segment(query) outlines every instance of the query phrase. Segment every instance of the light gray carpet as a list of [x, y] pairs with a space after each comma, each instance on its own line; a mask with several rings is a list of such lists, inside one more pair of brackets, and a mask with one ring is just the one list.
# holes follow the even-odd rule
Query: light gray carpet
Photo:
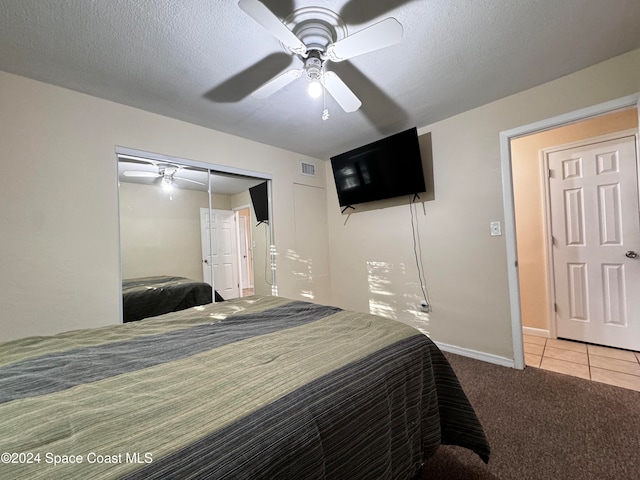
[[492, 449], [491, 458], [487, 466], [473, 453], [457, 447], [443, 446], [424, 466], [422, 479], [518, 480], [539, 479], [584, 480], [640, 480], [640, 392], [633, 391], [530, 367], [522, 371], [446, 353], [484, 428]]

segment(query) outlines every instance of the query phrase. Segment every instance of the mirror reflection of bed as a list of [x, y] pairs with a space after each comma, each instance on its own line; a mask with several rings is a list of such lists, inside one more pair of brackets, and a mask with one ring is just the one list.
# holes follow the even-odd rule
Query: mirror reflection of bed
[[272, 280], [258, 273], [267, 265], [271, 231], [268, 223], [259, 224], [249, 189], [266, 181], [262, 178], [220, 172], [171, 160], [159, 160], [136, 155], [118, 154], [123, 323], [130, 322], [192, 307], [260, 293], [270, 294]]
[[[192, 280], [184, 277], [164, 276], [145, 277], [126, 279], [122, 280], [123, 304], [123, 322], [129, 322], [189, 308], [212, 303], [212, 288], [208, 283]], [[223, 301], [216, 291], [216, 301]]]

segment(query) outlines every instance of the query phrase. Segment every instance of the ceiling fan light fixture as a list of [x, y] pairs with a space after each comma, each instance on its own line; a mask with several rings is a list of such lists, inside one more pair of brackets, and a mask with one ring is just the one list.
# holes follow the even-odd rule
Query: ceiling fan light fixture
[[322, 65], [323, 63], [320, 57], [320, 52], [316, 50], [311, 50], [308, 57], [305, 61], [304, 69], [306, 78], [309, 81], [307, 90], [310, 97], [313, 98], [317, 98], [321, 96], [323, 92], [323, 86], [321, 82], [322, 78]]
[[310, 81], [307, 89], [308, 93], [311, 98], [319, 98], [322, 94], [323, 90], [323, 86], [319, 80], [314, 80]]
[[161, 184], [161, 186], [165, 191], [170, 192], [174, 189], [174, 184], [173, 179], [169, 176], [165, 175], [162, 179]]

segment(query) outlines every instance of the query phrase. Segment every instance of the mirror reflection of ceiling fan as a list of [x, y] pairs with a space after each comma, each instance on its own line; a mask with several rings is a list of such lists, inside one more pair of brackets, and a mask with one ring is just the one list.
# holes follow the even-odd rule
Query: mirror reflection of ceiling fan
[[202, 185], [206, 185], [205, 183], [180, 176], [178, 172], [184, 167], [180, 165], [176, 165], [165, 163], [154, 162], [147, 160], [146, 163], [150, 163], [156, 166], [157, 172], [133, 170], [126, 170], [122, 172], [122, 176], [133, 178], [155, 178], [160, 180], [160, 184], [164, 189], [169, 191], [179, 185], [177, 182], [187, 182]]
[[[270, 80], [251, 94], [256, 98], [267, 98], [303, 75], [308, 82], [308, 94], [313, 97], [319, 97], [326, 90], [337, 102], [346, 113], [357, 111], [363, 103], [339, 77], [336, 73], [325, 69], [327, 61], [339, 62], [398, 43], [402, 39], [403, 27], [396, 19], [389, 17], [351, 35], [347, 35], [346, 25], [340, 16], [334, 12], [322, 7], [306, 7], [296, 10], [282, 21], [261, 2], [257, 0], [240, 0], [238, 4], [240, 8], [280, 41], [286, 52], [297, 56], [303, 63], [302, 68], [289, 70]], [[328, 111], [325, 106], [322, 117], [323, 121], [328, 118]]]

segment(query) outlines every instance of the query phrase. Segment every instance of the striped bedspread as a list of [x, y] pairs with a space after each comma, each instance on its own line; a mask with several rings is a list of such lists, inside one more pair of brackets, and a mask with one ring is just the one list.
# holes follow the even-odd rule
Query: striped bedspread
[[444, 443], [470, 448], [488, 462], [489, 448], [481, 426], [446, 359], [428, 338], [404, 324], [376, 316], [276, 297], [256, 296], [189, 309], [114, 327], [73, 331], [50, 337], [36, 337], [0, 344], [0, 478], [23, 479], [77, 478], [126, 479], [204, 478], [217, 479], [409, 479], [416, 475], [424, 459]]

